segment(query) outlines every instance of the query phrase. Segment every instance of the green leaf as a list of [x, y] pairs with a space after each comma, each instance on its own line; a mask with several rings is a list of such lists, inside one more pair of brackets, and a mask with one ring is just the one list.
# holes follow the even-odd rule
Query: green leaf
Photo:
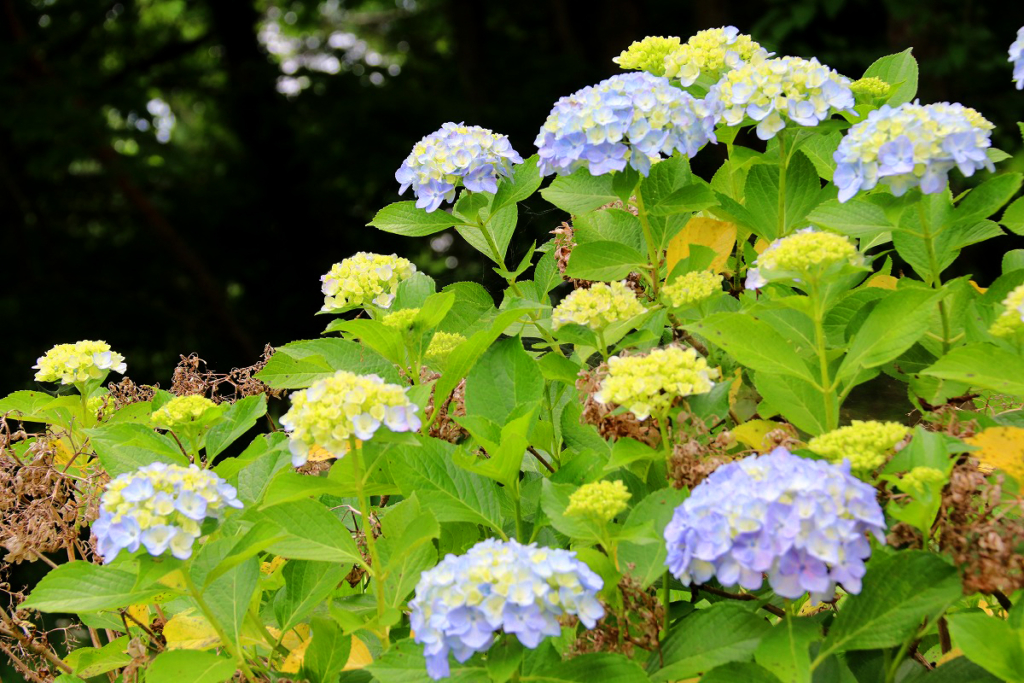
[[702, 336], [710, 343], [721, 348], [741, 364], [758, 372], [773, 373], [795, 377], [814, 383], [815, 379], [806, 363], [799, 357], [792, 353], [791, 344], [767, 323], [754, 316], [744, 313], [718, 313], [706, 317], [699, 322], [684, 326], [686, 330]]
[[[743, 605], [721, 602], [713, 605], [707, 609], [696, 610], [675, 624], [662, 646], [663, 666], [650, 674], [650, 679], [656, 683], [666, 683], [690, 678], [723, 664], [738, 661], [750, 661], [761, 639], [771, 628], [768, 622]], [[656, 654], [651, 662], [659, 661]]]
[[267, 405], [265, 394], [261, 394], [253, 396], [248, 396], [232, 404], [224, 414], [221, 421], [213, 426], [209, 431], [206, 437], [206, 456], [210, 461], [237, 439], [254, 426], [259, 418], [266, 414]]
[[1012, 198], [1020, 188], [1022, 183], [1022, 175], [1018, 173], [1005, 173], [990, 178], [966, 194], [957, 206], [954, 212], [954, 220], [960, 225], [967, 224], [989, 218]]
[[130, 641], [126, 635], [113, 640], [101, 647], [84, 647], [71, 651], [64, 660], [66, 664], [72, 668], [77, 676], [83, 678], [91, 678], [124, 666], [132, 662], [132, 657], [125, 653]]
[[367, 225], [375, 227], [383, 231], [404, 236], [424, 236], [433, 234], [451, 227], [458, 221], [450, 214], [442, 210], [436, 210], [429, 213], [423, 209], [416, 208], [414, 201], [401, 201], [389, 205], [381, 209]]
[[284, 586], [277, 594], [273, 601], [274, 614], [280, 630], [286, 632], [298, 624], [333, 593], [349, 571], [349, 566], [335, 563], [305, 560], [290, 560], [284, 564], [281, 570]]
[[[486, 207], [481, 209], [481, 220], [483, 227], [471, 225], [455, 225], [456, 229], [459, 233], [469, 244], [499, 265], [502, 265], [509, 244], [518, 220], [518, 207], [514, 203], [506, 206], [491, 214]], [[484, 232], [489, 233], [494, 242], [497, 252], [492, 247]]]
[[[663, 538], [663, 531], [673, 516], [674, 510], [689, 496], [688, 491], [667, 487], [650, 494], [635, 504], [630, 512], [623, 528], [627, 532], [650, 524], [658, 538]], [[642, 587], [646, 589], [665, 573], [665, 560], [668, 550], [663, 542], [649, 544], [623, 540], [619, 545], [619, 555], [620, 565], [626, 568], [633, 564], [633, 569], [624, 569], [639, 580]]]
[[573, 249], [572, 254], [566, 267], [565, 276], [575, 278], [599, 281], [611, 281], [623, 279], [631, 272], [645, 266], [648, 260], [636, 250], [624, 244], [610, 241], [598, 241], [579, 245]]
[[650, 215], [659, 216], [700, 211], [719, 204], [709, 184], [702, 181], [696, 180], [684, 186], [663, 197], [654, 206], [644, 206]]
[[[818, 435], [834, 429], [836, 425], [830, 425], [827, 419], [823, 394], [817, 386], [807, 381], [794, 377], [789, 377], [769, 372], [757, 372], [754, 377], [754, 386], [768, 404], [798, 428], [812, 435]], [[828, 400], [833, 401], [832, 415], [838, 415], [838, 407], [835, 403], [835, 394], [830, 392]]]
[[835, 167], [834, 154], [843, 136], [839, 130], [827, 134], [811, 136], [800, 148], [812, 163], [821, 178], [827, 181], [832, 182]]
[[699, 678], [701, 683], [736, 683], [740, 681], [744, 683], [784, 683], [785, 679], [780, 679], [771, 671], [757, 664], [742, 662], [732, 662], [716, 667]]
[[33, 391], [16, 391], [0, 400], [0, 415], [6, 415], [10, 418], [28, 422], [47, 422], [49, 418], [41, 414], [41, 410], [55, 399], [52, 395], [41, 392]]
[[186, 680], [192, 683], [222, 683], [233, 677], [236, 667], [234, 662], [214, 653], [194, 650], [168, 650], [159, 654], [146, 669], [146, 683], [181, 683]]
[[549, 186], [541, 190], [541, 195], [550, 203], [571, 214], [583, 214], [619, 199], [613, 189], [613, 179], [611, 173], [593, 177], [587, 168], [582, 168], [569, 175], [556, 177]]
[[[427, 674], [425, 659], [423, 653], [423, 646], [409, 638], [397, 642], [386, 652], [366, 668], [379, 683], [435, 683]], [[443, 679], [448, 683], [489, 683], [490, 679], [485, 668], [479, 665], [456, 665], [453, 661], [450, 677]]]
[[811, 683], [812, 679], [810, 664], [810, 644], [822, 638], [821, 628], [809, 619], [786, 617], [766, 634], [755, 651], [754, 656], [756, 662], [776, 676], [783, 683]]
[[106, 472], [113, 477], [124, 473], [136, 471], [139, 467], [157, 462], [188, 467], [189, 461], [171, 437], [161, 434], [142, 424], [125, 423], [121, 424], [104, 425], [87, 431], [91, 444]]
[[1006, 621], [980, 612], [954, 614], [948, 617], [949, 631], [955, 646], [960, 648], [968, 659], [1004, 681], [1024, 681], [1024, 633], [1019, 629], [1015, 629]]
[[260, 576], [260, 564], [257, 558], [250, 557], [209, 583], [203, 590], [203, 595], [211, 616], [224, 630], [225, 634], [234, 644], [237, 651], [241, 651], [242, 624]]
[[916, 97], [918, 82], [918, 67], [916, 59], [911, 55], [913, 49], [909, 48], [905, 51], [878, 59], [864, 72], [864, 77], [874, 77], [880, 79], [893, 86], [884, 103], [894, 107], [911, 101]]
[[[780, 237], [780, 224], [785, 235], [805, 225], [808, 214], [825, 199], [819, 176], [814, 166], [801, 151], [792, 156], [786, 170], [785, 200], [781, 207], [779, 202], [780, 182], [780, 170], [777, 164], [758, 164], [749, 171], [745, 188], [746, 207], [756, 224], [748, 226], [757, 234], [770, 241]], [[780, 208], [785, 212], [780, 222]]]
[[487, 652], [486, 661], [487, 671], [492, 683], [507, 683], [519, 669], [523, 660], [524, 648], [517, 638], [509, 634], [490, 647]]
[[494, 311], [494, 303], [492, 297], [481, 284], [470, 282], [455, 282], [441, 289], [443, 293], [451, 293], [455, 295], [453, 305], [444, 319], [438, 326], [439, 330], [450, 332], [465, 334], [475, 330], [480, 323], [490, 318]]
[[534, 155], [523, 162], [513, 167], [511, 178], [501, 178], [498, 183], [498, 188], [491, 205], [491, 211], [499, 210], [508, 204], [520, 202], [526, 199], [535, 192], [540, 185], [542, 179], [539, 172], [538, 163], [539, 155]]
[[362, 563], [362, 558], [349, 531], [342, 522], [323, 505], [314, 500], [288, 502], [262, 510], [250, 510], [246, 515], [254, 521], [265, 521], [280, 527], [287, 535], [286, 539], [270, 546], [269, 552], [291, 559], [316, 560], [343, 563]]
[[392, 327], [388, 327], [378, 320], [362, 319], [347, 320], [343, 319], [332, 320], [326, 329], [324, 333], [338, 331], [356, 338], [394, 364], [405, 365], [406, 354], [401, 331]]
[[1010, 204], [1003, 213], [1000, 223], [1009, 230], [1015, 234], [1020, 235], [1024, 235], [1024, 197], [1020, 197]]
[[391, 383], [402, 383], [394, 364], [363, 344], [341, 339], [318, 339], [293, 342], [278, 348], [262, 370], [254, 376], [275, 389], [291, 389], [308, 387], [318, 380], [332, 376], [340, 369], [363, 374], [376, 374]]
[[136, 589], [136, 575], [124, 570], [121, 566], [97, 565], [82, 561], [76, 561], [60, 565], [46, 574], [33, 590], [22, 606], [44, 612], [90, 612], [121, 607], [147, 601], [162, 590], [146, 589]]
[[972, 344], [954, 349], [920, 374], [964, 383], [974, 387], [993, 390], [999, 393], [1024, 396], [1024, 360], [1019, 355], [1010, 353], [990, 344]]
[[461, 449], [455, 452], [454, 459], [457, 465], [472, 472], [491, 478], [506, 486], [512, 486], [517, 479], [522, 465], [522, 460], [529, 444], [527, 436], [532, 425], [536, 423], [536, 416], [540, 408], [540, 400], [529, 403], [520, 403], [512, 414], [504, 418], [501, 424], [496, 423], [483, 416], [471, 415], [455, 418], [457, 422], [468, 430], [473, 437], [487, 452], [489, 458], [481, 458], [466, 453]]
[[628, 246], [639, 252], [643, 249], [642, 228], [638, 217], [623, 209], [605, 209], [584, 214], [575, 218], [573, 223], [574, 241], [579, 245], [603, 241], [609, 241]]
[[524, 682], [533, 681], [540, 683], [633, 683], [647, 683], [648, 677], [637, 663], [620, 654], [606, 653], [589, 653], [536, 670], [520, 679]]
[[255, 524], [243, 535], [236, 542], [230, 551], [206, 576], [204, 584], [208, 584], [234, 567], [248, 559], [257, 555], [275, 543], [286, 538], [285, 533], [276, 525], [264, 522]]
[[867, 201], [855, 198], [845, 203], [841, 203], [835, 199], [826, 201], [816, 207], [807, 217], [808, 222], [823, 228], [856, 238], [871, 238], [883, 232], [890, 231], [894, 228], [881, 208]]
[[561, 382], [570, 386], [574, 386], [579, 374], [581, 367], [569, 359], [555, 353], [549, 353], [541, 357], [536, 364], [544, 379]]
[[466, 415], [479, 415], [487, 417], [499, 425], [504, 425], [513, 411], [520, 405], [540, 401], [543, 395], [544, 379], [535, 359], [524, 350], [521, 338], [510, 337], [498, 341], [483, 354], [466, 378], [465, 397]]
[[428, 275], [420, 271], [414, 273], [409, 277], [399, 283], [395, 291], [395, 297], [390, 310], [396, 310], [421, 307], [428, 298], [436, 292], [436, 282]]
[[382, 568], [382, 579], [385, 583], [385, 592], [392, 607], [401, 607], [424, 571], [437, 564], [437, 552], [432, 541], [440, 537], [440, 526], [430, 509], [422, 509], [416, 494], [412, 496], [394, 506], [389, 506], [381, 521], [383, 534], [378, 544], [378, 549]]
[[405, 496], [410, 496], [415, 493], [424, 507], [431, 510], [439, 522], [467, 522], [488, 526], [503, 535], [499, 499], [493, 483], [485, 478], [462, 469], [455, 465], [452, 457], [455, 446], [436, 439], [423, 439], [421, 449], [397, 448], [388, 451], [387, 457], [392, 474]]
[[956, 569], [943, 558], [925, 551], [904, 550], [887, 557], [876, 559], [870, 563], [859, 594], [850, 597], [832, 624], [819, 656], [836, 651], [863, 650], [897, 646], [913, 635], [925, 619], [932, 620], [961, 596], [961, 582]]
[[931, 318], [936, 314], [936, 306], [947, 293], [943, 291], [936, 292], [930, 289], [908, 287], [889, 294], [877, 304], [855, 335], [836, 375], [839, 380], [847, 383], [863, 369], [877, 367], [895, 359], [907, 350], [927, 332]]
[[545, 478], [542, 483], [542, 489], [540, 505], [551, 524], [556, 530], [574, 540], [590, 544], [600, 543], [603, 537], [600, 524], [587, 516], [565, 515], [565, 511], [569, 504], [569, 497], [579, 486], [572, 484], [556, 484]]
[[352, 637], [345, 635], [334, 620], [320, 617], [313, 617], [311, 625], [312, 639], [307, 649], [303, 660], [302, 673], [310, 679], [311, 683], [335, 683], [347, 661], [351, 650]]
[[1000, 679], [993, 676], [969, 660], [965, 657], [957, 657], [928, 672], [921, 667], [916, 668], [916, 675], [912, 674], [903, 679], [903, 683], [963, 683], [967, 682], [974, 683], [999, 683]]

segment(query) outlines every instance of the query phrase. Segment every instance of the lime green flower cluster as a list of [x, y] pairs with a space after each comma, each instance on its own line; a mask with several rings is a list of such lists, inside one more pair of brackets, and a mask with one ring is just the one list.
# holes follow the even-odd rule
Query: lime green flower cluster
[[990, 332], [995, 336], [1003, 338], [1013, 337], [1024, 330], [1024, 284], [1013, 289], [1002, 302], [1004, 309], [990, 328]]
[[634, 292], [623, 282], [613, 282], [609, 284], [597, 283], [586, 289], [577, 289], [564, 298], [552, 312], [552, 325], [556, 329], [568, 324], [579, 324], [596, 331], [602, 330], [612, 323], [624, 321], [646, 312], [644, 306], [638, 301]]
[[103, 341], [82, 340], [73, 344], [60, 344], [47, 351], [45, 355], [37, 359], [37, 364], [32, 367], [38, 370], [35, 376], [35, 381], [52, 382], [59, 381], [63, 384], [72, 384], [79, 382], [102, 379], [111, 371], [123, 374], [127, 368], [123, 356], [111, 350], [109, 345]]
[[897, 484], [899, 489], [913, 496], [918, 496], [925, 492], [931, 485], [946, 482], [948, 478], [944, 472], [935, 468], [923, 466], [919, 466], [912, 469], [908, 472], [904, 474]]
[[409, 308], [388, 313], [381, 320], [384, 326], [400, 330], [407, 330], [411, 328], [420, 310], [419, 308]]
[[640, 70], [659, 76], [665, 76], [665, 60], [667, 56], [680, 48], [681, 42], [680, 37], [671, 37], [649, 36], [640, 41], [634, 42], [617, 57], [612, 60], [623, 69]]
[[748, 35], [740, 34], [734, 26], [699, 31], [678, 49], [665, 56], [663, 66], [665, 76], [678, 79], [684, 87], [691, 85], [703, 74], [710, 82], [716, 82], [725, 72], [741, 67], [744, 63], [761, 61], [772, 55]]
[[856, 97], [862, 99], [870, 100], [887, 96], [892, 91], [892, 86], [884, 80], [874, 77], [868, 77], [855, 80], [849, 87]]
[[462, 334], [439, 331], [433, 335], [426, 352], [425, 357], [428, 363], [443, 363], [455, 348], [466, 341], [466, 337]]
[[645, 356], [611, 357], [608, 363], [610, 371], [593, 398], [600, 403], [621, 405], [631, 412], [640, 420], [646, 420], [651, 414], [662, 415], [670, 409], [676, 398], [709, 392], [720, 374], [718, 369], [709, 367], [705, 359], [697, 354], [693, 348], [668, 347], [655, 349]]
[[152, 414], [151, 419], [152, 423], [160, 428], [173, 430], [198, 421], [210, 410], [217, 410], [217, 404], [202, 395], [188, 395], [173, 398]]
[[602, 481], [583, 485], [570, 496], [569, 504], [565, 511], [566, 516], [583, 516], [593, 518], [603, 523], [607, 523], [627, 509], [631, 495], [626, 486], [621, 480], [613, 481]]
[[663, 299], [676, 308], [694, 306], [723, 291], [721, 287], [722, 281], [721, 276], [711, 271], [694, 271], [677, 278], [663, 288], [662, 293]]
[[299, 467], [307, 462], [310, 450], [316, 445], [340, 457], [347, 452], [351, 435], [362, 441], [370, 440], [382, 423], [394, 432], [417, 431], [421, 425], [416, 406], [407, 397], [406, 388], [385, 382], [378, 375], [361, 375], [346, 371], [339, 371], [332, 376], [319, 380], [310, 387], [291, 394], [292, 406], [279, 420], [289, 434], [293, 466]]
[[851, 425], [837, 429], [813, 438], [807, 444], [809, 449], [835, 463], [839, 463], [844, 459], [849, 460], [853, 472], [870, 472], [881, 466], [894, 447], [905, 438], [909, 431], [907, 427], [895, 422], [867, 421], [853, 420]]
[[833, 271], [852, 270], [861, 270], [865, 268], [864, 258], [846, 237], [832, 233], [817, 231], [812, 228], [806, 228], [786, 237], [775, 240], [757, 259], [754, 268], [749, 269], [745, 285], [747, 289], [760, 289], [770, 282], [780, 280], [813, 281]]
[[353, 256], [333, 265], [330, 271], [321, 277], [322, 291], [325, 296], [322, 310], [326, 311], [351, 305], [364, 306], [371, 303], [383, 308], [389, 308], [394, 300], [396, 288], [400, 282], [412, 276], [416, 271], [416, 266], [406, 259], [394, 255], [383, 255], [364, 252], [358, 252]]

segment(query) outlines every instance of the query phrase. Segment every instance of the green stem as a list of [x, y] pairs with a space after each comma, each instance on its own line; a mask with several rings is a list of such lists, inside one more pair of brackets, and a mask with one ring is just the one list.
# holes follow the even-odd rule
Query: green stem
[[[922, 201], [917, 202], [918, 215], [921, 224], [922, 238], [926, 245], [929, 264], [928, 285], [933, 289], [939, 289], [941, 285], [941, 279], [937, 254], [935, 248], [934, 239], [931, 233], [931, 226]], [[943, 354], [949, 353], [950, 347], [950, 322], [944, 299], [938, 303], [942, 328], [942, 340]]]
[[670, 574], [667, 569], [663, 577], [663, 593], [662, 597], [664, 608], [664, 629], [667, 635], [670, 624], [670, 593], [671, 591], [669, 582], [670, 580]]
[[885, 683], [894, 683], [896, 679], [896, 675], [901, 664], [905, 658], [914, 637], [906, 640], [891, 661], [886, 673]]
[[514, 481], [512, 488], [513, 498], [514, 504], [516, 532], [516, 540], [521, 543], [523, 538], [523, 523], [520, 492], [519, 490], [518, 481]]
[[[353, 478], [362, 519], [364, 536], [371, 561], [371, 566], [368, 572], [373, 583], [376, 600], [378, 625], [383, 618], [386, 605], [382, 578], [383, 574], [374, 536], [369, 501], [364, 490], [364, 482], [360, 464], [361, 457], [357, 450], [355, 435], [349, 435], [350, 450], [348, 454], [353, 464]], [[386, 651], [389, 643], [388, 628], [382, 626], [381, 641]]]
[[242, 671], [247, 681], [256, 681], [256, 678], [242, 654], [228, 637], [222, 626], [215, 617], [192, 580], [190, 573], [190, 568], [186, 567], [182, 572], [188, 592], [217, 634], [225, 648], [234, 659]]
[[653, 237], [653, 231], [651, 227], [646, 209], [644, 203], [639, 185], [635, 190], [636, 207], [638, 211], [638, 215], [647, 245], [650, 270], [650, 279], [652, 286], [652, 296], [656, 301], [658, 298], [659, 268], [660, 258]]
[[785, 130], [778, 132], [777, 138], [779, 149], [780, 162], [779, 173], [778, 218], [777, 237], [781, 238], [786, 235], [786, 180], [788, 161], [785, 151]]
[[823, 326], [824, 314], [824, 307], [817, 284], [808, 288], [813, 311], [813, 317], [816, 345], [816, 352], [819, 361], [820, 387], [824, 404], [826, 423], [827, 429], [831, 430], [838, 427], [838, 416], [836, 412], [836, 401], [829, 399], [834, 399], [832, 382], [829, 372], [825, 331]]

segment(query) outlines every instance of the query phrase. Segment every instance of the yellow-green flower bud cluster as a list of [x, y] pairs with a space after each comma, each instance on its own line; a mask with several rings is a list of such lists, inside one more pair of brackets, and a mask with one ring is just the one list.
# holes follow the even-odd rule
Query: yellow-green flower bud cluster
[[602, 481], [583, 485], [570, 496], [569, 503], [565, 511], [565, 515], [590, 517], [605, 523], [610, 521], [627, 509], [631, 495], [625, 485], [620, 479], [616, 481]]
[[675, 308], [692, 307], [722, 292], [722, 277], [716, 273], [709, 271], [694, 271], [677, 278], [663, 288], [662, 293], [663, 299]]
[[898, 443], [904, 439], [909, 432], [907, 427], [895, 422], [867, 421], [853, 420], [851, 425], [837, 429], [811, 439], [807, 445], [809, 449], [833, 462], [838, 463], [845, 459], [850, 462], [851, 469], [855, 472], [869, 472], [881, 466]]
[[919, 495], [923, 493], [932, 485], [940, 483], [945, 483], [948, 479], [947, 475], [942, 471], [935, 468], [923, 466], [919, 466], [912, 469], [903, 475], [897, 483], [898, 488], [904, 492], [913, 496]]
[[850, 240], [840, 235], [807, 228], [786, 237], [775, 240], [756, 260], [755, 267], [747, 270], [746, 289], [758, 289], [775, 280], [801, 280], [812, 279], [835, 267], [849, 266], [855, 269], [864, 269], [864, 258]]
[[990, 332], [995, 336], [1003, 338], [1012, 337], [1024, 330], [1024, 284], [1013, 289], [1002, 302], [1004, 309], [990, 328]]
[[290, 434], [290, 448], [293, 466], [299, 467], [307, 462], [310, 450], [317, 445], [341, 458], [347, 450], [351, 436], [363, 441], [369, 440], [383, 423], [393, 432], [417, 431], [421, 425], [416, 406], [407, 397], [406, 388], [386, 382], [377, 375], [361, 375], [346, 371], [339, 371], [332, 376], [319, 380], [310, 387], [291, 394], [292, 407], [281, 417], [281, 423]]
[[467, 340], [462, 334], [439, 331], [433, 335], [427, 349], [425, 356], [428, 363], [437, 362], [444, 362], [454, 349]]
[[110, 370], [122, 374], [126, 371], [126, 365], [122, 355], [112, 351], [106, 342], [84, 340], [71, 344], [60, 344], [47, 351], [45, 355], [37, 359], [37, 364], [32, 368], [38, 370], [35, 376], [35, 381], [58, 382], [69, 384], [104, 378]]
[[322, 291], [325, 296], [322, 310], [326, 311], [351, 305], [364, 306], [371, 303], [383, 308], [389, 308], [393, 302], [398, 284], [416, 273], [416, 266], [406, 259], [394, 255], [383, 255], [364, 252], [358, 252], [353, 256], [333, 265], [330, 271], [321, 277]]
[[671, 37], [649, 36], [640, 41], [634, 42], [617, 57], [612, 60], [623, 69], [631, 69], [645, 71], [656, 76], [665, 76], [665, 59], [671, 53], [680, 48], [681, 42], [680, 37]]
[[623, 282], [613, 282], [609, 284], [597, 283], [586, 289], [577, 289], [564, 298], [552, 312], [552, 325], [556, 329], [568, 324], [578, 324], [596, 331], [602, 330], [612, 323], [624, 321], [645, 312], [646, 308], [637, 300], [635, 292]]
[[151, 419], [152, 423], [160, 428], [172, 430], [200, 420], [209, 410], [215, 410], [218, 405], [211, 400], [201, 395], [187, 395], [173, 398], [152, 414]]
[[668, 411], [677, 398], [710, 391], [720, 374], [717, 368], [710, 368], [705, 359], [697, 354], [693, 348], [668, 347], [655, 349], [645, 356], [611, 357], [609, 361], [609, 373], [593, 397], [598, 403], [622, 405], [640, 420], [646, 420], [651, 414], [660, 415]]
[[384, 326], [400, 330], [407, 330], [411, 328], [420, 310], [419, 308], [409, 308], [388, 313], [381, 319]]
[[700, 31], [679, 48], [664, 57], [664, 75], [670, 78], [676, 78], [685, 86], [691, 85], [703, 74], [709, 81], [717, 81], [724, 72], [738, 68], [748, 62], [762, 61], [771, 55], [748, 35], [740, 34], [737, 28], [729, 26]]
[[885, 97], [890, 93], [892, 88], [890, 84], [883, 80], [875, 77], [866, 77], [853, 82], [850, 87], [856, 97], [867, 99], [871, 99]]

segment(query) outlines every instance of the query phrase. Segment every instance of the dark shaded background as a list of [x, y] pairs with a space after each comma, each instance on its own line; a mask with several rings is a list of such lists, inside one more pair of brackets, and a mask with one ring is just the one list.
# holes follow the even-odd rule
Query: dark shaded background
[[[358, 250], [406, 254], [440, 282], [485, 277], [483, 259], [448, 239], [398, 239], [364, 226], [378, 208], [397, 199], [394, 172], [417, 140], [450, 119], [505, 132], [524, 157], [532, 154], [535, 135], [555, 99], [618, 72], [610, 58], [646, 34], [689, 36], [698, 30], [733, 23], [778, 54], [810, 55], [855, 78], [877, 57], [913, 46], [921, 65], [921, 101], [960, 100], [997, 123], [996, 145], [1014, 153], [1021, 148], [1015, 122], [1024, 118], [1024, 94], [1013, 89], [1006, 51], [1024, 17], [1021, 4], [991, 1], [799, 0], [634, 1], [468, 2], [431, 0], [349, 2], [206, 0], [0, 0], [0, 227], [3, 231], [0, 301], [0, 393], [33, 386], [31, 364], [53, 344], [102, 338], [126, 356], [133, 380], [168, 384], [179, 353], [197, 352], [218, 370], [252, 363], [264, 345], [316, 336], [324, 325], [318, 279], [334, 263]], [[541, 202], [525, 205], [510, 259], [563, 218]], [[1005, 237], [967, 254], [964, 268], [990, 273], [1016, 238]], [[705, 151], [697, 163], [715, 163], [717, 150]]]

